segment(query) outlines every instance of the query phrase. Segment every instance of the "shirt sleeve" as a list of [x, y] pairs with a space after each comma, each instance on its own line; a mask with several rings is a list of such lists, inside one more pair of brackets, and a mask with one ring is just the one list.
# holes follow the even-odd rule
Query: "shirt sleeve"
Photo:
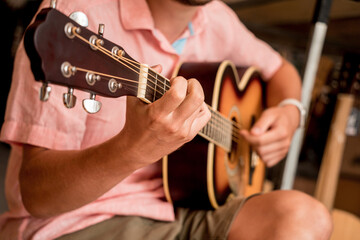
[[270, 79], [273, 75], [280, 67], [282, 63], [282, 58], [280, 54], [272, 48], [269, 44], [258, 38], [250, 31], [246, 27], [239, 19], [237, 15], [228, 7], [226, 7], [226, 17], [229, 18], [226, 22], [232, 26], [226, 26], [226, 29], [229, 29], [226, 34], [232, 44], [229, 44], [230, 48], [227, 49], [230, 58], [236, 65], [249, 66], [254, 66], [259, 69], [263, 76], [264, 80]]
[[[39, 96], [39, 90], [42, 84], [35, 81], [30, 68], [30, 63], [25, 51], [23, 43], [21, 43], [19, 47], [15, 58], [13, 76], [11, 87], [8, 99], [4, 123], [1, 132], [0, 140], [10, 143], [24, 143], [52, 149], [61, 149], [63, 150], [80, 148], [85, 129], [86, 118], [86, 114], [81, 107], [81, 104], [77, 104], [73, 109], [67, 109], [62, 102], [62, 94], [66, 92], [68, 88], [54, 85], [50, 86], [52, 88], [49, 100], [45, 102], [40, 101]], [[80, 91], [76, 93], [78, 98], [85, 98]]]
[[[17, 51], [14, 63], [13, 77], [10, 92], [8, 98], [5, 120], [1, 130], [0, 141], [4, 141], [9, 143], [28, 144], [47, 148], [60, 150], [81, 149], [98, 144], [108, 139], [118, 133], [122, 128], [125, 122], [126, 102], [125, 97], [115, 99], [98, 96], [96, 97], [102, 104], [101, 110], [95, 114], [88, 114], [82, 107], [81, 100], [89, 98], [89, 93], [75, 89], [75, 94], [77, 98], [77, 102], [74, 108], [69, 109], [64, 106], [63, 101], [63, 94], [68, 92], [67, 87], [52, 84], [50, 97], [48, 101], [42, 102], [39, 98], [40, 82], [35, 81], [33, 74], [30, 67], [30, 62], [25, 50], [23, 42], [21, 42]], [[59, 1], [57, 5], [57, 9], [67, 15], [75, 11], [82, 11], [86, 14], [90, 5], [93, 12], [96, 5], [104, 4], [104, 1], [99, 1], [89, 4], [87, 0], [80, 0], [75, 2], [67, 1]], [[50, 0], [45, 0], [41, 4], [39, 10], [50, 6]], [[89, 19], [90, 26], [97, 17], [93, 17]]]

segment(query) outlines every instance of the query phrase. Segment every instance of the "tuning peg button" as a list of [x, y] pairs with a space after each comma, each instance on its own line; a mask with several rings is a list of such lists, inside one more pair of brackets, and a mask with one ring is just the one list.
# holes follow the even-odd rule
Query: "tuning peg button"
[[105, 28], [105, 25], [103, 24], [99, 24], [98, 29], [98, 33], [100, 37], [103, 37]]
[[50, 7], [55, 9], [56, 7], [56, 0], [51, 0], [50, 3]]
[[69, 88], [68, 91], [68, 93], [64, 93], [63, 96], [63, 101], [64, 105], [68, 108], [72, 108], [74, 107], [76, 103], [76, 99], [77, 99], [75, 95], [73, 93], [74, 89], [73, 88]]
[[82, 101], [83, 107], [85, 110], [87, 112], [91, 114], [96, 113], [101, 109], [101, 105], [102, 105], [100, 101], [95, 100], [96, 95], [91, 93], [89, 99], [85, 99]]
[[41, 101], [45, 102], [46, 101], [48, 100], [51, 92], [51, 88], [50, 85], [49, 87], [47, 83], [43, 83], [40, 89], [40, 93], [39, 91], [40, 96], [39, 96]]
[[75, 12], [74, 12], [69, 15], [70, 19], [74, 20], [77, 23], [83, 27], [88, 27], [89, 23], [88, 19], [85, 13], [81, 12], [82, 11], [77, 11]]

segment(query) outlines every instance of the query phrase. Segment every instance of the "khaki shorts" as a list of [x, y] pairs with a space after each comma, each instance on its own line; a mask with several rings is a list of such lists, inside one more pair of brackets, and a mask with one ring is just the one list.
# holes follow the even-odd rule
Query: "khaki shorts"
[[182, 240], [226, 239], [232, 223], [239, 210], [246, 200], [246, 199], [235, 198], [223, 206], [214, 211], [196, 210], [192, 210], [184, 208], [176, 208], [176, 219], [172, 222], [164, 222], [136, 216], [117, 216], [79, 231], [62, 236], [58, 239], [65, 240], [73, 239], [80, 240], [109, 240], [141, 240], [148, 239], [152, 240], [175, 239]]

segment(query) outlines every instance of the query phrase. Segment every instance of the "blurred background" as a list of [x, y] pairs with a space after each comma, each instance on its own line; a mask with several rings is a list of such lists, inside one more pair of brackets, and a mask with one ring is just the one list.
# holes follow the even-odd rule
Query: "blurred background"
[[[1, 89], [0, 100], [0, 120], [1, 126], [4, 120], [4, 117], [8, 92], [10, 88], [14, 57], [18, 45], [27, 26], [38, 8], [41, 1], [35, 0], [0, 0], [0, 20], [3, 24], [2, 31], [1, 46], [3, 46], [0, 57], [1, 57], [1, 64], [0, 68], [2, 73], [0, 91]], [[5, 174], [10, 147], [4, 143], [0, 143], [0, 214], [7, 210], [7, 206], [4, 193], [4, 186]]]
[[[311, 94], [311, 103], [303, 140], [295, 176], [294, 188], [315, 196], [316, 187], [319, 183], [319, 172], [324, 163], [324, 156], [333, 156], [331, 149], [326, 147], [331, 141], [332, 120], [337, 116], [336, 105], [340, 96], [345, 95], [353, 98], [350, 114], [341, 117], [346, 120], [345, 141], [341, 146], [340, 159], [340, 165], [335, 175], [331, 175], [336, 180], [332, 187], [334, 188], [334, 199], [331, 208], [339, 209], [350, 213], [356, 217], [360, 217], [360, 73], [360, 0], [332, 0], [327, 32], [316, 76], [314, 88]], [[316, 0], [227, 0], [226, 3], [235, 10], [239, 17], [253, 33], [270, 44], [297, 67], [302, 77], [304, 72], [311, 36], [314, 26]], [[1, 56], [1, 63], [2, 81], [0, 99], [0, 121], [3, 122], [7, 96], [10, 87], [13, 61], [16, 49], [25, 29], [38, 7], [41, 1], [35, 0], [1, 0], [0, 5], [2, 28], [3, 34], [1, 39], [3, 48]], [[8, 155], [10, 149], [8, 145], [0, 143], [0, 213], [5, 212], [7, 208], [3, 188]], [[284, 168], [284, 162], [271, 169], [268, 169], [267, 178], [273, 189], [279, 189]]]

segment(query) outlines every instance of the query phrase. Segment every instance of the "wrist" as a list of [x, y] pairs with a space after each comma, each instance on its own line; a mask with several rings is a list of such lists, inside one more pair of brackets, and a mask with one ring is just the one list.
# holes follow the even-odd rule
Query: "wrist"
[[300, 116], [298, 128], [303, 128], [305, 125], [306, 111], [303, 105], [299, 100], [292, 98], [288, 98], [283, 100], [278, 104], [278, 107], [283, 107], [289, 105], [291, 105], [297, 108], [299, 112], [299, 116]]

